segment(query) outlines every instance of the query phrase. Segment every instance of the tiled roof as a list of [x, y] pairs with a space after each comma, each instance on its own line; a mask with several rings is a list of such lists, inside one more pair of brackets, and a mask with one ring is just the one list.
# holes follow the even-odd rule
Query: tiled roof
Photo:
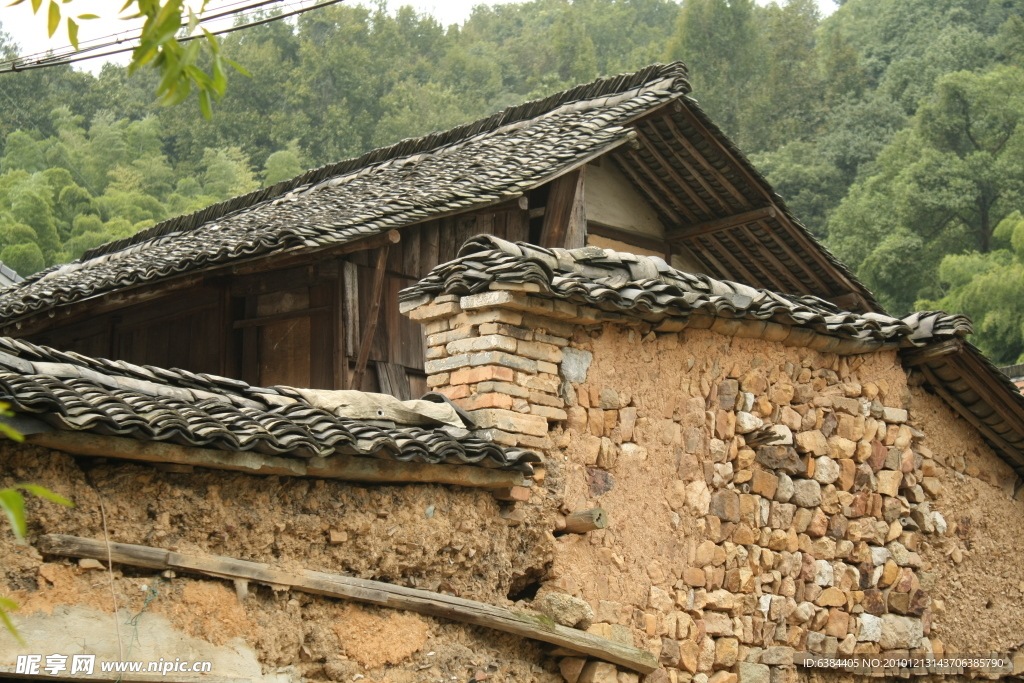
[[82, 431], [230, 451], [246, 451], [303, 458], [345, 454], [430, 463], [477, 464], [484, 467], [520, 470], [529, 473], [540, 457], [530, 451], [504, 447], [449, 425], [397, 424], [384, 420], [349, 419], [315, 407], [297, 390], [286, 387], [261, 388], [223, 377], [86, 357], [72, 352], [67, 353], [0, 336], [0, 400], [9, 403], [14, 411], [40, 420], [59, 430]]
[[636, 73], [603, 80], [509, 109], [481, 121], [377, 150], [355, 159], [311, 171], [290, 181], [218, 204], [193, 214], [170, 219], [132, 237], [97, 247], [75, 262], [54, 267], [30, 277], [21, 286], [0, 292], [0, 318], [8, 320], [106, 292], [243, 259], [293, 249], [330, 247], [397, 227], [515, 197], [574, 166], [636, 137], [624, 123], [689, 91], [683, 64], [655, 65]]
[[937, 312], [919, 312], [902, 319], [876, 313], [856, 314], [843, 311], [834, 305], [812, 296], [787, 295], [672, 269], [662, 258], [621, 253], [592, 246], [573, 250], [547, 249], [521, 242], [514, 244], [489, 235], [479, 235], [464, 244], [457, 259], [436, 267], [425, 279], [399, 293], [405, 309], [441, 294], [472, 295], [499, 283], [534, 285], [540, 290], [531, 296], [563, 299], [607, 311], [654, 322], [670, 318], [680, 319], [703, 313], [708, 316], [772, 322], [812, 330], [818, 334], [869, 343], [915, 346], [967, 336], [972, 330], [968, 317]]

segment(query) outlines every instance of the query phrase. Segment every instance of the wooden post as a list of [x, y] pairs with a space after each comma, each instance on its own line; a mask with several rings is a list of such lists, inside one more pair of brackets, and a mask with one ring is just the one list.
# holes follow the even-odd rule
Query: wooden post
[[565, 526], [565, 531], [572, 533], [585, 533], [589, 531], [603, 529], [607, 527], [608, 523], [606, 512], [600, 507], [576, 512], [571, 514], [566, 517]]
[[373, 291], [370, 309], [366, 320], [352, 381], [351, 388], [356, 390], [360, 389], [368, 361], [373, 338], [377, 327], [383, 295], [389, 246], [386, 244], [379, 249], [377, 262], [374, 277]]
[[583, 190], [584, 176], [584, 167], [565, 174], [553, 180], [544, 213], [544, 219], [540, 242], [543, 247], [575, 248], [584, 246], [586, 231], [586, 221]]

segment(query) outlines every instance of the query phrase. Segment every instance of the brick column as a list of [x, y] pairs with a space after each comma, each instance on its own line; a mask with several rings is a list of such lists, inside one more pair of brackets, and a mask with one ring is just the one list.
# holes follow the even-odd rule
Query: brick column
[[573, 329], [571, 320], [578, 317], [578, 307], [564, 302], [529, 297], [529, 284], [467, 296], [441, 295], [407, 312], [411, 319], [425, 324], [428, 346], [425, 367], [429, 387], [447, 396], [471, 414], [481, 430], [476, 433], [503, 445], [543, 449], [552, 447], [548, 435], [548, 422], [565, 420], [564, 401], [559, 395], [562, 348], [567, 345]]

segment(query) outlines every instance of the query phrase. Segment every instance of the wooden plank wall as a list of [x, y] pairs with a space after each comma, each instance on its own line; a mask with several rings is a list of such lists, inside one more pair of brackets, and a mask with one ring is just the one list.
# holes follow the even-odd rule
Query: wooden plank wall
[[[308, 265], [220, 279], [140, 305], [114, 311], [74, 325], [58, 327], [28, 337], [31, 341], [92, 356], [221, 375], [243, 380], [257, 386], [283, 385], [328, 389], [347, 388], [369, 311], [377, 252], [371, 249], [339, 258], [330, 257]], [[390, 392], [403, 398], [418, 397], [427, 391], [424, 371], [425, 341], [422, 326], [399, 313], [397, 292], [427, 275], [437, 264], [454, 259], [463, 243], [476, 234], [491, 234], [513, 241], [529, 241], [529, 214], [514, 202], [490, 210], [431, 221], [401, 229], [401, 242], [390, 247], [380, 315], [370, 351], [370, 362], [361, 390]]]

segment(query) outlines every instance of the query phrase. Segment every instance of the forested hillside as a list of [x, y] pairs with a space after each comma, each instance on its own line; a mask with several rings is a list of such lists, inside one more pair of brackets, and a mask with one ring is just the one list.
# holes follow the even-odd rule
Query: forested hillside
[[[153, 104], [154, 81], [145, 73], [128, 78], [125, 69], [108, 65], [98, 77], [61, 67], [0, 76], [0, 259], [23, 274], [78, 257], [89, 247], [141, 230], [155, 222], [405, 137], [442, 129], [599, 76], [633, 70], [656, 61], [683, 60], [690, 66], [695, 97], [752, 158], [803, 221], [860, 275], [892, 314], [930, 306], [970, 314], [976, 322], [975, 342], [998, 362], [1014, 362], [1024, 353], [1024, 124], [1024, 0], [849, 0], [824, 20], [812, 0], [758, 6], [751, 0], [539, 0], [477, 9], [464, 25], [446, 27], [408, 8], [371, 10], [340, 4], [303, 15], [295, 26], [280, 21], [226, 36], [222, 50], [252, 73], [252, 79], [236, 75], [211, 121], [203, 120], [194, 101], [166, 109]], [[18, 48], [0, 33], [0, 53], [11, 55]]]

